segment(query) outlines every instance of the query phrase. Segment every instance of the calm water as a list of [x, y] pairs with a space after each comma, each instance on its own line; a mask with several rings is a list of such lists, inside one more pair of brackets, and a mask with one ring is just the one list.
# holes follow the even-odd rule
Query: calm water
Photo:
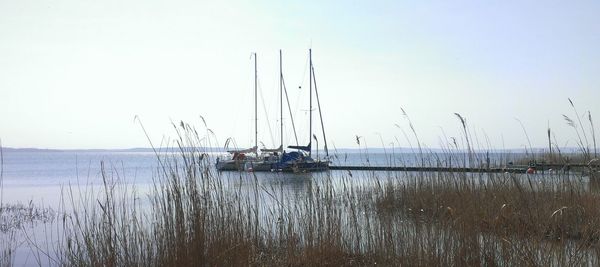
[[[4, 188], [2, 198], [4, 202], [19, 202], [26, 203], [32, 200], [51, 204], [56, 201], [62, 187], [70, 185], [97, 185], [102, 184], [101, 165], [104, 164], [104, 169], [108, 176], [118, 178], [121, 182], [143, 186], [150, 184], [158, 166], [155, 154], [150, 152], [124, 152], [120, 151], [110, 152], [55, 151], [49, 152], [4, 152], [3, 177]], [[455, 166], [464, 164], [465, 154], [457, 154], [450, 157], [427, 154], [422, 162], [420, 155], [409, 153], [364, 153], [346, 153], [336, 154], [332, 156], [333, 165], [367, 165], [378, 166], [382, 165], [401, 166], [413, 166], [421, 164], [430, 165]], [[492, 154], [490, 157], [493, 164], [501, 165], [508, 161], [513, 156], [505, 154]], [[265, 178], [266, 183], [272, 179], [272, 174], [259, 174], [259, 178]], [[481, 163], [485, 162], [485, 155], [481, 154]]]
[[[42, 211], [49, 211], [49, 218], [53, 211], [64, 210], [61, 204], [61, 199], [69, 188], [74, 188], [75, 191], [102, 188], [102, 165], [107, 176], [117, 180], [122, 184], [135, 185], [137, 191], [142, 194], [149, 192], [159, 165], [155, 154], [150, 152], [94, 151], [41, 151], [39, 152], [4, 152], [3, 175], [1, 199], [4, 206], [38, 207]], [[440, 156], [429, 154], [421, 158], [418, 154], [404, 153], [343, 153], [332, 156], [333, 165], [372, 165], [413, 166], [421, 164], [428, 165], [454, 166], [463, 164], [467, 155], [461, 154]], [[37, 266], [38, 264], [29, 246], [23, 240], [33, 237], [37, 239], [36, 243], [51, 246], [55, 241], [53, 236], [48, 236], [50, 231], [47, 227], [55, 224], [45, 222], [43, 218], [28, 224], [19, 226], [20, 230], [0, 232], [0, 253], [8, 243], [21, 244], [17, 246], [13, 256], [14, 266]], [[310, 192], [315, 181], [328, 177], [332, 178], [334, 184], [342, 182], [350, 176], [348, 171], [331, 171], [326, 173], [303, 174], [257, 173], [258, 181], [263, 188], [277, 188], [295, 199], [302, 200], [304, 195]], [[219, 178], [224, 180], [225, 186], [233, 186], [251, 191], [254, 185], [254, 179], [248, 174], [232, 172], [222, 174]], [[352, 172], [352, 183], [370, 186], [375, 178], [384, 179], [400, 176], [399, 174], [391, 175], [381, 172]], [[501, 165], [508, 161], [512, 156], [504, 154], [494, 154], [490, 156], [492, 165]], [[0, 218], [0, 225], [10, 225], [12, 218], [4, 213]], [[50, 265], [43, 261], [41, 265]], [[26, 212], [19, 216], [27, 216]], [[481, 159], [486, 157], [479, 155]]]
[[[152, 183], [152, 179], [158, 165], [155, 154], [150, 152], [124, 152], [120, 151], [110, 152], [54, 151], [50, 152], [43, 151], [39, 152], [4, 152], [3, 177], [4, 188], [2, 198], [6, 202], [19, 202], [26, 203], [32, 200], [49, 204], [55, 203], [62, 187], [70, 185], [102, 185], [101, 164], [104, 164], [104, 170], [112, 177], [116, 177], [122, 182], [144, 186]], [[419, 154], [405, 153], [367, 153], [340, 153], [332, 156], [333, 165], [370, 165], [413, 166], [421, 164], [431, 166], [436, 165], [449, 166], [447, 165], [462, 166], [466, 158], [465, 154], [446, 155], [442, 156], [430, 154], [426, 154], [421, 161]], [[491, 165], [503, 165], [514, 156], [506, 154], [491, 154]], [[266, 182], [272, 179], [272, 175], [258, 174], [260, 178], [264, 177]], [[485, 154], [479, 154], [481, 164], [485, 163]], [[322, 152], [319, 156], [323, 156]]]

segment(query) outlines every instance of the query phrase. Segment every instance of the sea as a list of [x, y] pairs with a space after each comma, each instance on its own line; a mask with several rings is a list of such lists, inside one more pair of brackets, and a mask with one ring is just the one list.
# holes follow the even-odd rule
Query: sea
[[[94, 202], [94, 196], [101, 197], [99, 193], [106, 184], [106, 178], [110, 177], [110, 182], [134, 188], [139, 195], [150, 194], [160, 171], [160, 164], [156, 153], [152, 151], [108, 150], [26, 150], [13, 149], [2, 152], [0, 178], [0, 256], [9, 246], [13, 249], [9, 257], [13, 266], [24, 266], [55, 265], [49, 260], [42, 260], [31, 246], [32, 243], [51, 247], [58, 242], [55, 238], [60, 235], [55, 233], [49, 234], [48, 224], [55, 227], [60, 219], [59, 213], [70, 210], [66, 202], [81, 202], [71, 198], [82, 198]], [[251, 176], [237, 172], [221, 173], [219, 178], [237, 186], [252, 187], [255, 178], [263, 188], [278, 187], [299, 198], [313, 189], [310, 185], [316, 180], [328, 177], [341, 183], [345, 179], [352, 179], [354, 183], [369, 185], [375, 179], [385, 179], [399, 176], [386, 173], [367, 171], [330, 171], [323, 173], [294, 174], [272, 173], [257, 173]], [[313, 154], [314, 158], [328, 158], [332, 165], [359, 166], [466, 166], [467, 154], [416, 153], [370, 152], [365, 149], [334, 153], [327, 157], [323, 151]], [[476, 165], [489, 164], [496, 166], [504, 165], [523, 155], [507, 153], [477, 153], [474, 160]], [[209, 160], [215, 161], [217, 157], [228, 157], [226, 153], [209, 153]], [[90, 200], [90, 192], [94, 192]]]
[[[1, 172], [2, 176], [2, 201], [9, 202], [27, 203], [31, 202], [55, 205], [60, 199], [61, 191], [70, 186], [95, 185], [100, 185], [104, 182], [102, 172], [109, 175], [104, 176], [116, 177], [121, 183], [132, 184], [143, 187], [152, 184], [159, 165], [156, 152], [150, 151], [106, 150], [22, 150], [15, 149], [2, 152]], [[370, 152], [366, 150], [354, 150], [347, 152], [333, 153], [327, 157], [332, 165], [355, 166], [466, 166], [468, 159], [467, 154], [463, 153], [446, 154], [442, 153], [392, 153]], [[477, 153], [476, 165], [483, 166], [489, 158], [492, 166], [503, 166], [524, 155], [517, 153]], [[215, 152], [211, 156], [215, 161], [217, 157], [227, 158], [227, 154]], [[326, 155], [321, 150], [320, 154], [313, 154], [314, 158], [324, 159]], [[344, 171], [331, 171], [331, 176], [348, 174]], [[266, 175], [258, 173], [259, 178]], [[158, 156], [164, 156], [160, 151]]]

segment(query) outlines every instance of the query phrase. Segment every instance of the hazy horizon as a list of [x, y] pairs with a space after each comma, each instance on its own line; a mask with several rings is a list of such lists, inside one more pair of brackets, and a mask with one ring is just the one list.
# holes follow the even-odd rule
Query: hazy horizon
[[[169, 150], [178, 151], [179, 147], [142, 147], [120, 148], [69, 148], [67, 149], [53, 148], [19, 147], [0, 147], [4, 152], [19, 151], [42, 151], [56, 151], [60, 152], [65, 151], [75, 151], [92, 152], [96, 151], [117, 152], [153, 152], [154, 150], [161, 151]], [[341, 147], [329, 150], [330, 154], [335, 152], [378, 153], [420, 153], [418, 147], [383, 147], [379, 146], [367, 147], [357, 147]], [[546, 147], [523, 147], [519, 148], [474, 148], [473, 151], [477, 153], [484, 153], [488, 152], [495, 153], [542, 153], [548, 150]], [[466, 152], [468, 148], [439, 148], [423, 147], [424, 153], [433, 152], [443, 152], [449, 149], [453, 152]], [[577, 147], [561, 147], [561, 153], [578, 153], [582, 150]], [[224, 152], [228, 150], [223, 147], [201, 147], [212, 150], [220, 150], [212, 152]], [[292, 151], [293, 149], [284, 148], [285, 151]], [[324, 153], [324, 149], [320, 147], [319, 151]], [[236, 149], [231, 147], [227, 149]]]
[[[201, 115], [217, 138], [213, 147], [222, 147], [228, 137], [234, 138], [238, 147], [252, 146], [254, 142], [253, 106], [254, 64], [251, 53], [258, 53], [259, 101], [259, 140], [268, 147], [279, 146], [279, 49], [283, 49], [283, 71], [301, 144], [308, 144], [308, 49], [312, 48], [316, 77], [329, 147], [356, 147], [356, 135], [369, 147], [416, 146], [416, 141], [401, 108], [407, 112], [421, 142], [432, 149], [444, 146], [452, 136], [460, 139], [463, 130], [454, 112], [466, 118], [474, 142], [500, 148], [547, 147], [547, 128], [551, 127], [559, 146], [575, 147], [578, 137], [564, 119], [563, 114], [577, 121], [568, 99], [574, 102], [586, 130], [590, 132], [587, 115], [600, 116], [600, 76], [596, 74], [600, 68], [600, 2], [528, 1], [457, 1], [404, 1], [334, 2], [206, 1], [18, 1], [0, 0], [0, 139], [4, 147], [28, 147], [60, 149], [120, 149], [146, 147], [150, 144], [135, 117], [139, 117], [154, 145], [175, 134], [170, 123], [189, 122], [202, 134], [206, 133]], [[289, 117], [284, 106], [285, 145], [295, 144], [290, 128]], [[314, 113], [315, 127], [322, 147], [318, 115]]]

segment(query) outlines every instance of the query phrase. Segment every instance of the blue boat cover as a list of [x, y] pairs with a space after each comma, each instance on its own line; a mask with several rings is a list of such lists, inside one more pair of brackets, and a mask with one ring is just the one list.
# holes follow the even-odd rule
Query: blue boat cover
[[290, 152], [288, 153], [284, 153], [281, 158], [280, 162], [283, 163], [288, 163], [296, 161], [301, 159], [302, 158], [302, 154], [299, 152]]

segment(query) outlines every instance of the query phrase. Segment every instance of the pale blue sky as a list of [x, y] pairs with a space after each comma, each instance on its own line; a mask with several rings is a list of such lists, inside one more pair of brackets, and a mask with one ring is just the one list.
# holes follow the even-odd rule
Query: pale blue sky
[[[260, 140], [270, 147], [277, 139], [278, 49], [283, 49], [285, 75], [300, 132], [301, 142], [306, 143], [306, 88], [299, 90], [298, 85], [307, 86], [306, 62], [308, 48], [312, 47], [328, 139], [338, 147], [355, 147], [355, 135], [365, 136], [368, 146], [381, 146], [380, 133], [387, 147], [397, 138], [402, 146], [408, 145], [398, 125], [409, 131], [400, 106], [408, 112], [423, 143], [431, 147], [439, 147], [442, 127], [448, 136], [460, 136], [459, 122], [452, 113], [457, 112], [466, 117], [474, 133], [482, 139], [485, 132], [495, 147], [522, 147], [527, 141], [516, 118], [524, 123], [534, 146], [546, 146], [546, 129], [549, 122], [561, 144], [574, 145], [575, 134], [564, 122], [562, 114], [572, 115], [567, 98], [572, 98], [581, 114], [590, 109], [593, 116], [600, 116], [600, 77], [600, 3], [596, 1], [164, 1], [26, 1], [0, 0], [0, 136], [4, 146], [54, 148], [123, 148], [149, 146], [140, 128], [133, 120], [135, 114], [140, 116], [153, 140], [158, 142], [163, 135], [172, 135], [170, 120], [184, 120], [201, 127], [199, 115], [204, 116], [222, 144], [227, 137], [234, 137], [240, 147], [253, 144], [252, 112], [253, 68], [250, 52], [258, 52], [259, 78], [265, 104], [259, 106]], [[268, 114], [274, 137], [269, 134], [264, 108]], [[291, 132], [286, 130], [285, 140], [291, 142]]]

